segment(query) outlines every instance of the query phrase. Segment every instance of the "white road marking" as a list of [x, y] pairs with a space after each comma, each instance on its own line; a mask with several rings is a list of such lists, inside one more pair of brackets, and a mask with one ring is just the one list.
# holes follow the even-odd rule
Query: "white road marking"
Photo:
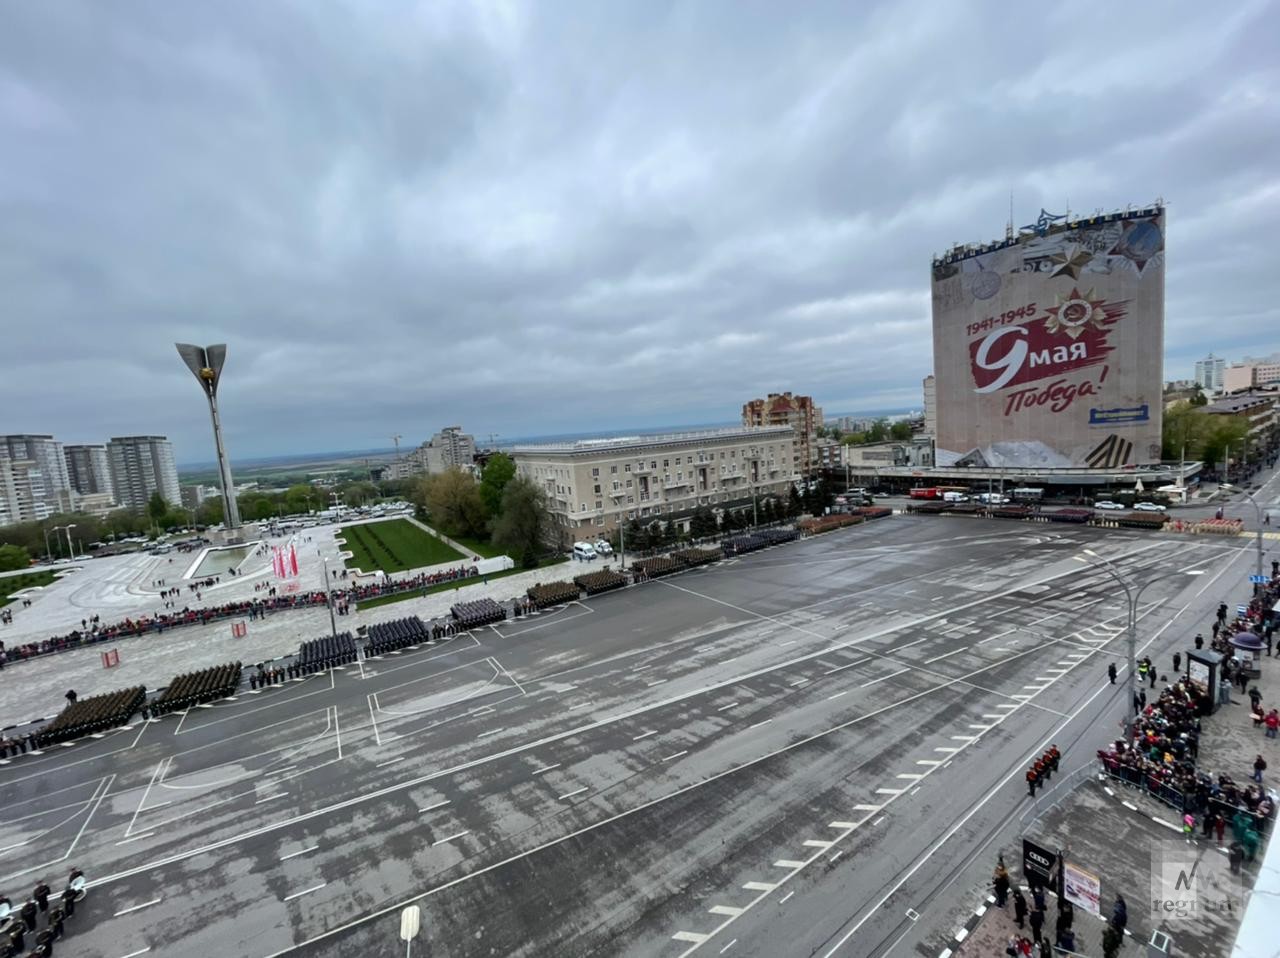
[[773, 719], [767, 719], [762, 721], [761, 721], [747, 727], [748, 730], [759, 727], [765, 724], [767, 724], [773, 721]]
[[886, 816], [882, 815], [873, 821], [872, 824], [873, 827], [879, 824], [883, 821]]
[[789, 892], [779, 900], [779, 904], [785, 904], [795, 893], [794, 889], [793, 891]]
[[757, 891], [772, 891], [777, 887], [777, 883], [766, 883], [754, 881], [744, 883], [742, 887], [746, 890]]
[[892, 796], [900, 795], [905, 790], [901, 789], [881, 788], [877, 788], [874, 793]]
[[637, 741], [651, 736], [657, 734], [657, 730], [650, 730], [638, 735], [633, 737], [633, 741]]
[[504, 726], [496, 729], [491, 730], [481, 733], [476, 736], [477, 739], [487, 737], [498, 734], [506, 730]]
[[319, 845], [314, 845], [286, 855], [281, 856], [280, 860], [282, 861], [291, 859], [306, 854], [319, 848]]
[[957, 753], [960, 749], [956, 747], [935, 747], [934, 750], [935, 752], [944, 753]]
[[881, 805], [869, 804], [856, 804], [852, 807], [854, 811], [875, 811], [882, 807]]
[[445, 837], [435, 841], [432, 843], [433, 847], [445, 843], [451, 842], [457, 839], [465, 836], [469, 834], [471, 830], [464, 830], [464, 831]]
[[905, 668], [876, 679], [872, 680], [862, 684], [860, 687], [865, 688], [870, 686], [887, 680], [910, 671], [910, 668]]
[[949, 738], [954, 741], [971, 742], [978, 740], [976, 736], [969, 736], [953, 735]]
[[138, 958], [138, 956], [145, 954], [151, 951], [150, 945], [141, 949], [123, 956], [121, 958]]
[[798, 687], [809, 683], [810, 679], [803, 677], [792, 682], [788, 684], [792, 687]]
[[917, 760], [916, 763], [917, 765], [928, 766], [935, 766], [943, 764], [943, 761], [939, 760]]
[[561, 767], [560, 762], [537, 769], [530, 774], [535, 775], [539, 775], [554, 769]]
[[375, 768], [385, 767], [402, 761], [408, 756], [400, 756], [377, 764]]
[[925, 664], [929, 664], [938, 661], [967, 650], [970, 647], [962, 647], [935, 657], [931, 658], [925, 660]]
[[321, 889], [327, 885], [327, 881], [288, 896], [282, 900], [286, 902], [298, 898], [302, 896]]
[[256, 801], [255, 804], [261, 804], [282, 797], [286, 797], [287, 793], [282, 792], [280, 793], [276, 793]]
[[773, 863], [774, 867], [794, 869], [804, 868], [805, 863], [801, 861], [782, 859], [784, 860], [778, 860]]
[[737, 941], [736, 937], [721, 948], [719, 953], [723, 954], [731, 948]]
[[662, 762], [667, 762], [688, 754], [688, 750], [684, 750], [665, 757], [660, 760]]
[[917, 781], [924, 777], [924, 773], [900, 773], [895, 776], [898, 780]]
[[845, 821], [834, 821], [829, 823], [828, 822], [828, 827], [836, 829], [847, 830], [851, 830], [857, 827], [856, 823]]
[[588, 702], [583, 702], [570, 706], [568, 710], [572, 711], [581, 708], [589, 706], [592, 703]]
[[418, 809], [419, 813], [425, 813], [451, 804], [451, 800], [443, 800], [428, 806]]
[[564, 800], [582, 793], [588, 791], [589, 787], [585, 786], [568, 793], [558, 796], [558, 800]]
[[705, 934], [683, 931], [678, 931], [672, 936], [673, 940], [695, 943], [701, 943], [707, 940], [710, 936]]
[[744, 909], [738, 907], [721, 905], [716, 905], [707, 910], [711, 914], [735, 917], [743, 913]]
[[717, 712], [722, 712], [731, 708], [735, 707], [738, 703], [735, 701], [727, 704], [716, 709]]
[[152, 900], [126, 908], [116, 912], [114, 917], [119, 917], [139, 910], [152, 905], [160, 903], [163, 899], [161, 896]]
[[654, 687], [654, 686], [666, 683], [669, 680], [665, 679], [661, 679], [653, 682], [646, 683], [646, 687]]
[[832, 674], [855, 666], [867, 661], [867, 658], [862, 658], [840, 666], [829, 669], [822, 674], [826, 675]]
[[810, 847], [824, 850], [831, 847], [834, 843], [830, 841], [809, 839], [803, 842], [804, 847]]

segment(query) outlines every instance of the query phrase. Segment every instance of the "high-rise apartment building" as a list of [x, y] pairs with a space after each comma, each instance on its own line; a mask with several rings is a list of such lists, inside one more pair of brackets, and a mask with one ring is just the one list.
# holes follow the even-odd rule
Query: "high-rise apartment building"
[[752, 399], [742, 406], [742, 422], [744, 426], [757, 427], [784, 425], [791, 426], [795, 434], [794, 452], [796, 473], [804, 475], [811, 474], [818, 465], [815, 442], [817, 429], [823, 425], [822, 411], [809, 396], [794, 396], [789, 392], [771, 393], [764, 399]]
[[38, 520], [71, 508], [71, 491], [61, 444], [48, 435], [0, 435], [0, 458], [9, 463], [0, 479], [0, 494], [6, 498], [0, 508], [8, 523]]
[[723, 508], [730, 505], [750, 505], [756, 496], [785, 496], [797, 478], [794, 463], [795, 432], [789, 425], [759, 428], [736, 428], [653, 436], [639, 436], [515, 446], [512, 451], [519, 474], [529, 477], [545, 490], [552, 523], [570, 537], [585, 538], [608, 532], [632, 518], [642, 523], [679, 520], [700, 507]]
[[64, 445], [63, 450], [71, 489], [80, 495], [105, 494], [114, 496], [114, 489], [111, 477], [109, 457], [105, 444]]
[[1211, 352], [1205, 359], [1196, 361], [1194, 378], [1196, 383], [1207, 393], [1217, 393], [1223, 391], [1226, 363], [1225, 359], [1216, 357]]
[[430, 440], [407, 454], [404, 458], [393, 463], [384, 474], [384, 478], [405, 478], [412, 475], [440, 473], [454, 467], [466, 470], [472, 469], [476, 451], [474, 436], [461, 433], [461, 426], [449, 426], [436, 433]]
[[172, 445], [164, 436], [135, 436], [131, 437], [113, 437], [107, 445], [111, 477], [117, 503], [124, 508], [144, 511], [152, 494], [158, 491], [166, 501], [177, 507], [182, 505]]

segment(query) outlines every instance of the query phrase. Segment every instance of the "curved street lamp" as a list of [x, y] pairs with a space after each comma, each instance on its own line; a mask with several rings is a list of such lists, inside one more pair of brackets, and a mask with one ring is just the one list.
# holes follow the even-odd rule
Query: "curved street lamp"
[[[1182, 569], [1159, 575], [1145, 582], [1135, 592], [1109, 560], [1090, 549], [1083, 549], [1084, 554], [1098, 560], [1097, 564], [1120, 585], [1128, 600], [1127, 639], [1128, 666], [1127, 687], [1129, 699], [1126, 709], [1126, 740], [1131, 739], [1136, 718], [1133, 703], [1137, 700], [1136, 679], [1136, 642], [1137, 606], [1142, 593], [1154, 583], [1181, 575], [1196, 576], [1206, 574], [1204, 569]], [[1076, 561], [1087, 564], [1088, 560], [1080, 556], [1072, 556]]]

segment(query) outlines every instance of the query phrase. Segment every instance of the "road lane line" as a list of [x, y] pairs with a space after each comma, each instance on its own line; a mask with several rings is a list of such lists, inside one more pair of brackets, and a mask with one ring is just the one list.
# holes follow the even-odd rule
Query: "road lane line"
[[662, 762], [667, 762], [688, 754], [688, 750], [684, 750], [665, 757], [660, 760]]
[[280, 860], [282, 861], [291, 859], [306, 854], [319, 848], [319, 845], [314, 845], [286, 855], [281, 856]]
[[926, 664], [930, 664], [960, 653], [968, 650], [969, 646], [967, 646], [924, 660]]
[[418, 809], [419, 813], [425, 813], [451, 804], [451, 800], [444, 800], [425, 807], [423, 807]]
[[560, 762], [537, 769], [531, 773], [531, 774], [536, 776], [560, 767]]
[[564, 800], [582, 793], [588, 791], [589, 787], [585, 786], [568, 793], [558, 796], [558, 800]]
[[865, 688], [870, 686], [890, 679], [910, 671], [910, 668], [905, 668], [876, 679], [872, 680], [862, 684], [860, 687]]
[[637, 741], [651, 736], [657, 734], [657, 730], [650, 730], [638, 735], [633, 737], [633, 741]]
[[470, 830], [464, 830], [464, 831], [445, 837], [435, 841], [432, 843], [433, 847], [441, 844], [450, 842], [470, 834]]
[[282, 900], [286, 902], [326, 887], [327, 881], [288, 896]]
[[159, 903], [164, 899], [162, 897], [158, 897], [152, 900], [125, 908], [115, 913], [114, 917], [119, 917]]

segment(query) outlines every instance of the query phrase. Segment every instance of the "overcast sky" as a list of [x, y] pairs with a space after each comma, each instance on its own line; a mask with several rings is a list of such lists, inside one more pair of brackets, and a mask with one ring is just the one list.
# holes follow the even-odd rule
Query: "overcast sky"
[[170, 435], [180, 463], [212, 459], [206, 408], [172, 343], [228, 343], [222, 407], [232, 457], [389, 446], [392, 432], [416, 444], [445, 424], [506, 436], [733, 420], [748, 397], [781, 388], [812, 394], [829, 412], [920, 405], [920, 379], [931, 370], [929, 258], [954, 243], [1002, 238], [1011, 197], [1019, 226], [1040, 211], [1116, 209], [1164, 198], [1169, 207], [1165, 378], [1185, 377], [1208, 350], [1233, 358], [1280, 349], [1275, 231], [1280, 220], [1280, 63], [1276, 4], [1038, 4], [485, 2], [12, 2], [5, 3], [0, 38], [0, 432], [50, 432], [69, 443], [144, 432]]

